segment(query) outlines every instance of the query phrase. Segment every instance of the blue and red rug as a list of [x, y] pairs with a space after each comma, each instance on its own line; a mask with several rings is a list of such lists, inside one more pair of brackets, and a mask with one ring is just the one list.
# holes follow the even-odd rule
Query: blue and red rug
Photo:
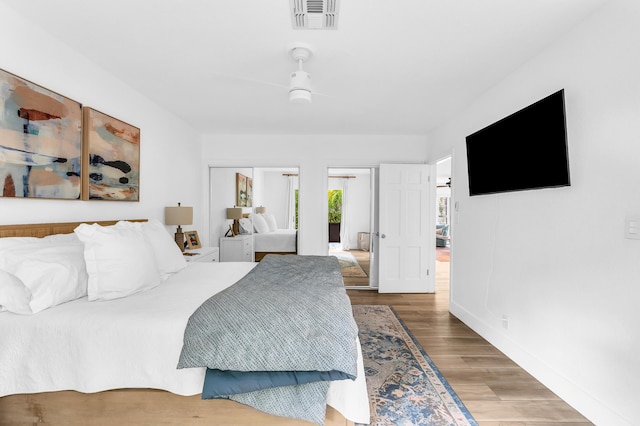
[[363, 353], [365, 372], [371, 407], [371, 426], [398, 426], [428, 425], [433, 426], [477, 426], [476, 422], [424, 350], [415, 340], [408, 329], [389, 305], [353, 305], [354, 316], [359, 328], [359, 335]]

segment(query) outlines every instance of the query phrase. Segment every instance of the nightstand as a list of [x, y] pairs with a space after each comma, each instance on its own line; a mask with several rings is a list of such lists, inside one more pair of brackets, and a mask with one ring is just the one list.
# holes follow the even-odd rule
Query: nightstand
[[220, 261], [225, 262], [254, 262], [253, 239], [253, 235], [239, 235], [234, 237], [224, 237], [220, 238]]
[[187, 262], [220, 262], [219, 254], [220, 252], [218, 247], [204, 247], [197, 249], [186, 249], [184, 257]]

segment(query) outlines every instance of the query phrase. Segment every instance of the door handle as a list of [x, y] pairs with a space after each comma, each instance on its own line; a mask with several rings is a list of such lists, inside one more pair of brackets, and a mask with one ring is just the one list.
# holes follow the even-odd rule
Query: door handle
[[381, 234], [381, 238], [384, 238], [382, 239], [386, 238], [386, 235], [385, 234]]

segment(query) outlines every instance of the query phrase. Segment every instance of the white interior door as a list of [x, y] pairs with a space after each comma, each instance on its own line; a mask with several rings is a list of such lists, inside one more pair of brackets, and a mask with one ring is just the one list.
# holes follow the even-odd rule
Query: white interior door
[[434, 256], [429, 244], [434, 234], [429, 226], [429, 191], [430, 167], [425, 164], [380, 164], [379, 212], [379, 293], [418, 293], [433, 292], [434, 283], [429, 274], [430, 257]]

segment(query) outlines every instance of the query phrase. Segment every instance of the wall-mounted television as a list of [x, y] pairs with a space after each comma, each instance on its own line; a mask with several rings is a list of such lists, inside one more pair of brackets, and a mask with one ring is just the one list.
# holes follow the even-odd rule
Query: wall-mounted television
[[512, 114], [466, 137], [468, 175], [470, 196], [486, 194], [566, 186], [570, 184], [564, 94], [563, 89]]

